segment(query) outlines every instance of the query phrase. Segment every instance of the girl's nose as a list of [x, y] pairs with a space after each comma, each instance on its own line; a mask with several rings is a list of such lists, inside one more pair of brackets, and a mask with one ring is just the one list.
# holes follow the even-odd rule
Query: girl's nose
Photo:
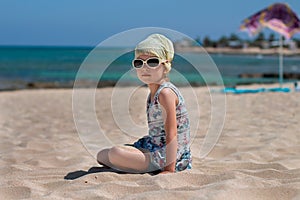
[[147, 71], [149, 70], [148, 66], [145, 66], [148, 64], [144, 63], [143, 62], [142, 70]]

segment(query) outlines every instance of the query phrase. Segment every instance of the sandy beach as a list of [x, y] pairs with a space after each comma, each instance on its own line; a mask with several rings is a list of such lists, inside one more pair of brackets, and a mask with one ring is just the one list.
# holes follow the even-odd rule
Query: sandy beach
[[[119, 173], [98, 164], [95, 159], [85, 147], [77, 132], [73, 118], [72, 105], [72, 89], [43, 89], [8, 91], [0, 92], [0, 151], [1, 155], [0, 164], [0, 195], [1, 199], [177, 199], [226, 199], [230, 200], [239, 199], [253, 200], [258, 199], [271, 200], [300, 199], [300, 136], [299, 132], [300, 112], [300, 93], [293, 92], [287, 93], [274, 92], [238, 95], [226, 94], [226, 117], [221, 136], [213, 150], [204, 158], [199, 158], [198, 153], [211, 120], [210, 96], [206, 86], [194, 88], [200, 110], [199, 127], [193, 134], [192, 152], [193, 156], [193, 169], [175, 174], [160, 175]], [[116, 144], [133, 142], [134, 137], [123, 134], [115, 122], [110, 107], [112, 87], [97, 89], [95, 105], [98, 120], [107, 137]], [[131, 119], [142, 127], [146, 125], [145, 104], [145, 97], [148, 93], [147, 88], [141, 88], [132, 95], [129, 112]], [[191, 116], [197, 116], [197, 110], [194, 104], [188, 104]], [[244, 87], [271, 87], [277, 85], [253, 85]], [[180, 88], [183, 94], [189, 94], [190, 88]], [[115, 114], [124, 119], [129, 116], [119, 114], [116, 110]], [[123, 91], [131, 92], [130, 87], [124, 87]], [[188, 102], [194, 98], [191, 96], [185, 96]], [[136, 133], [136, 136], [142, 136], [146, 133]], [[91, 89], [81, 89], [84, 92]]]

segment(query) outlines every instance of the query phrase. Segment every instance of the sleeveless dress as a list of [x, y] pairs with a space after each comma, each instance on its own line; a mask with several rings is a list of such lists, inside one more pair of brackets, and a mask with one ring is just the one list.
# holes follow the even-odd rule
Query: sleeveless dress
[[149, 130], [148, 135], [140, 139], [133, 144], [134, 147], [141, 150], [141, 151], [149, 153], [150, 157], [150, 163], [149, 170], [154, 171], [159, 170], [163, 170], [166, 165], [166, 136], [165, 132], [161, 106], [158, 100], [159, 95], [162, 89], [167, 88], [172, 89], [177, 96], [179, 101], [176, 107], [177, 129], [177, 140], [178, 144], [176, 164], [174, 169], [178, 172], [187, 169], [191, 169], [192, 159], [190, 148], [190, 124], [186, 107], [185, 106], [184, 99], [179, 91], [171, 82], [166, 82], [161, 84], [154, 96], [153, 102], [151, 102], [150, 93], [147, 100], [147, 114], [148, 126]]

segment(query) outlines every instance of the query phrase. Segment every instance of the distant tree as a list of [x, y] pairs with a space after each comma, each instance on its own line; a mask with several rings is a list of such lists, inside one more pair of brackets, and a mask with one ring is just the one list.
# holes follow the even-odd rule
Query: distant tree
[[269, 36], [269, 37], [268, 41], [271, 42], [275, 41], [275, 37], [274, 33], [271, 33]]
[[295, 41], [298, 48], [300, 47], [300, 39], [294, 39], [294, 41]]
[[265, 40], [265, 36], [263, 32], [260, 32], [254, 41], [250, 44], [251, 46], [262, 47], [262, 44]]
[[240, 41], [240, 39], [236, 34], [232, 33], [229, 38], [230, 41]]
[[210, 36], [205, 36], [205, 38], [203, 40], [203, 46], [206, 47], [212, 47], [213, 45], [213, 41], [210, 41], [212, 40], [208, 37]]
[[217, 46], [224, 47], [228, 46], [228, 38], [225, 36], [223, 36], [218, 40], [217, 45]]
[[261, 32], [258, 34], [258, 38], [257, 36], [256, 41], [261, 41], [259, 42], [265, 41], [265, 36], [263, 32]]
[[216, 41], [212, 41], [211, 44], [212, 47], [216, 48], [217, 46], [217, 42]]
[[[268, 42], [270, 43], [274, 41], [275, 41], [275, 37], [274, 33], [272, 33], [269, 35]], [[275, 46], [270, 45], [270, 48], [274, 48]]]

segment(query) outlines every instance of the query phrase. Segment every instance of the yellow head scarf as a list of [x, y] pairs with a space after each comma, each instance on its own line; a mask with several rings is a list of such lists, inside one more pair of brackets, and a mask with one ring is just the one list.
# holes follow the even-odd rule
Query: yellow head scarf
[[172, 41], [163, 35], [159, 34], [152, 34], [138, 44], [135, 49], [135, 58], [143, 54], [152, 54], [164, 61], [168, 61], [165, 65], [168, 73], [171, 69], [171, 61], [173, 60], [174, 54], [174, 49]]

